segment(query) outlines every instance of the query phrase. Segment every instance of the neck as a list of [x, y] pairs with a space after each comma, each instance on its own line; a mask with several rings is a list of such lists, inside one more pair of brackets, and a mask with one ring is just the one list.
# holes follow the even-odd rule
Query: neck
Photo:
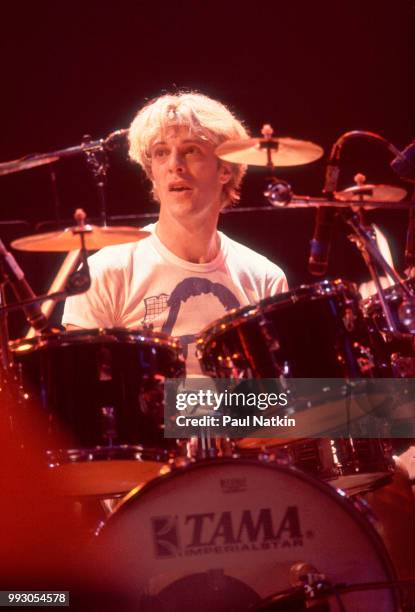
[[193, 223], [188, 222], [171, 218], [167, 219], [165, 215], [160, 214], [160, 218], [156, 227], [156, 232], [158, 237], [165, 247], [180, 258], [193, 263], [207, 263], [215, 259], [219, 251], [220, 245], [220, 239], [217, 232], [217, 219], [210, 222], [205, 219], [197, 226]]

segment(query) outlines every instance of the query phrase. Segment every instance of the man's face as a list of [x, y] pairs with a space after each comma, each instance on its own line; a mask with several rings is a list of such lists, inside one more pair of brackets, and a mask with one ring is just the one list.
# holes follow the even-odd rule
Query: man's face
[[221, 163], [215, 155], [213, 145], [194, 136], [190, 135], [188, 128], [171, 126], [165, 134], [154, 142], [151, 149], [151, 167], [154, 189], [160, 201], [161, 212], [167, 212], [177, 218], [192, 215], [199, 216], [207, 214], [217, 214], [221, 207], [221, 196], [223, 185], [230, 180], [230, 172], [227, 165]]

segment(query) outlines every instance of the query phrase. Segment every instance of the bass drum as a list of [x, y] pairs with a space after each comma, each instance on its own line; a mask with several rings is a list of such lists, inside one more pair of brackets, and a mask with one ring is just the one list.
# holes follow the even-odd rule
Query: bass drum
[[[389, 581], [395, 578], [385, 549], [374, 529], [357, 505], [328, 486], [294, 469], [246, 460], [221, 459], [214, 461], [201, 462], [151, 481], [137, 492], [131, 492], [102, 528], [97, 538], [98, 555], [111, 560], [108, 579], [129, 594], [135, 594], [139, 612], [212, 612], [240, 612], [251, 609], [267, 597], [291, 589], [303, 573], [322, 573], [332, 585]], [[340, 595], [345, 610], [386, 612], [398, 610], [398, 597], [394, 590], [386, 587], [378, 590], [363, 590]], [[334, 596], [329, 596], [330, 610], [339, 609]]]

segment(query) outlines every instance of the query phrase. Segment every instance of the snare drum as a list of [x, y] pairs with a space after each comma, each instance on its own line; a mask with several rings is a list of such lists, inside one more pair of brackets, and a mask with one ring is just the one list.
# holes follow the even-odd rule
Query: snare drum
[[[141, 611], [198, 612], [241, 612], [254, 608], [264, 599], [274, 594], [289, 590], [298, 583], [301, 575], [308, 572], [323, 574], [330, 584], [339, 585], [393, 580], [393, 570], [381, 540], [359, 506], [330, 487], [295, 470], [247, 460], [219, 460], [208, 462], [201, 462], [152, 481], [135, 494], [130, 494], [110, 517], [97, 538], [98, 556], [111, 560], [105, 583], [112, 583], [136, 598], [136, 609]], [[397, 597], [393, 589], [385, 587], [379, 590], [363, 590], [339, 595], [345, 610], [390, 612], [398, 609]], [[339, 609], [332, 594], [328, 599], [330, 609]], [[304, 609], [287, 607], [281, 609]]]
[[100, 329], [65, 332], [12, 342], [13, 355], [22, 368], [24, 396], [26, 404], [44, 414], [44, 426], [46, 434], [48, 464], [55, 468], [60, 482], [69, 493], [76, 495], [109, 495], [127, 491], [137, 484], [158, 475], [174, 450], [175, 441], [163, 439], [163, 380], [167, 377], [184, 377], [184, 359], [178, 343], [166, 335], [146, 329], [131, 330], [111, 329]]

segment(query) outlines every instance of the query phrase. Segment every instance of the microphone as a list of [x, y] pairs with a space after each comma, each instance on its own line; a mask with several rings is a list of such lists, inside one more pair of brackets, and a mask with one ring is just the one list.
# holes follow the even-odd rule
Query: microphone
[[400, 178], [415, 182], [415, 140], [413, 140], [403, 151], [398, 153], [391, 163], [391, 167], [394, 171]]
[[[20, 267], [12, 254], [6, 250], [4, 243], [0, 240], [0, 257], [5, 266], [5, 270], [15, 295], [18, 300], [32, 299], [36, 296], [26, 279], [23, 271]], [[44, 330], [49, 324], [48, 320], [43, 313], [38, 303], [34, 303], [23, 307], [27, 321], [35, 330], [40, 331]]]
[[[313, 237], [310, 243], [310, 254], [308, 262], [308, 268], [310, 273], [315, 276], [322, 276], [327, 273], [332, 232], [334, 223], [335, 209], [330, 207], [319, 207], [316, 212], [316, 217]], [[332, 148], [326, 170], [323, 192], [328, 198], [332, 198], [337, 188], [338, 179], [340, 170], [339, 163], [340, 152], [345, 136], [337, 140]]]
[[316, 219], [313, 237], [310, 243], [310, 254], [308, 262], [308, 268], [310, 273], [315, 276], [322, 276], [327, 273], [329, 256], [330, 250], [333, 226], [334, 226], [335, 209], [331, 207], [318, 207], [316, 214]]
[[415, 266], [415, 188], [414, 188], [411, 200], [412, 205], [409, 211], [407, 231], [406, 239], [405, 252], [405, 267], [411, 267]]

